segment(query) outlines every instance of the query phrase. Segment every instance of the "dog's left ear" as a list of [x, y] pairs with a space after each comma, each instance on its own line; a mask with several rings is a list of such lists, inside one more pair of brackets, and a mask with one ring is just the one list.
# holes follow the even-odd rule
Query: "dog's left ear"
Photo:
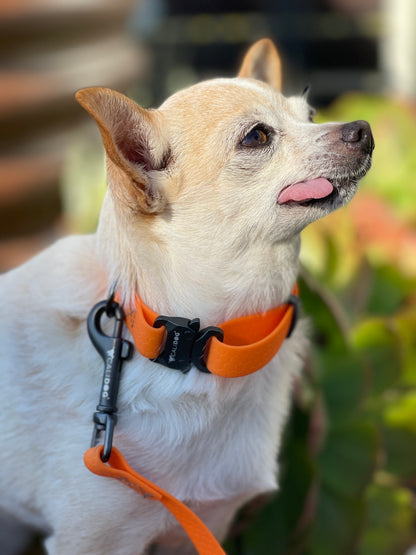
[[161, 120], [162, 116], [159, 112], [142, 108], [122, 94], [107, 88], [94, 87], [79, 90], [75, 95], [77, 100], [81, 105], [96, 121], [100, 130], [107, 156], [109, 160], [108, 171], [112, 182], [113, 194], [130, 208], [148, 214], [154, 214], [162, 212], [166, 204], [166, 199], [155, 178], [157, 171], [165, 169], [169, 156], [169, 148], [162, 132], [163, 125]]
[[239, 72], [238, 77], [251, 78], [263, 81], [280, 91], [282, 86], [281, 63], [279, 55], [273, 43], [270, 39], [262, 39], [252, 45], [246, 54]]

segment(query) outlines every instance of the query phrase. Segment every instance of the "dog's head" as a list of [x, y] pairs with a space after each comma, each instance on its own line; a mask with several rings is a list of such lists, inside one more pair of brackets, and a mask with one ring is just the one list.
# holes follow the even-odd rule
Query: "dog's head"
[[145, 229], [160, 243], [176, 242], [175, 249], [167, 246], [166, 251], [178, 250], [182, 252], [182, 260], [205, 265], [205, 261], [218, 255], [218, 246], [226, 252], [224, 260], [233, 260], [242, 252], [295, 241], [298, 234], [306, 225], [348, 202], [354, 194], [359, 180], [369, 170], [374, 144], [369, 124], [365, 122], [314, 124], [312, 118], [313, 112], [305, 96], [285, 97], [280, 93], [281, 83], [280, 60], [273, 44], [267, 39], [255, 43], [246, 55], [237, 78], [208, 80], [174, 94], [157, 110], [145, 110], [121, 94], [102, 88], [83, 89], [77, 93], [77, 99], [98, 123], [107, 153], [110, 195], [116, 211], [132, 222], [127, 233], [135, 235], [134, 229]]

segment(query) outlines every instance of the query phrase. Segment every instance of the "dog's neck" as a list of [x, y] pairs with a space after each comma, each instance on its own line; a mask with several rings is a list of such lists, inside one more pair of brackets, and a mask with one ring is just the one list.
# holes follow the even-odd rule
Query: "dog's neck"
[[[292, 240], [271, 245], [261, 241], [249, 243], [237, 250], [229, 245], [225, 236], [219, 244], [215, 244], [215, 238], [209, 238], [209, 242], [198, 243], [197, 237], [194, 244], [183, 244], [174, 237], [159, 237], [146, 229], [140, 236], [140, 226], [135, 230], [137, 234], [132, 236], [125, 232], [123, 220], [116, 216], [112, 199], [107, 197], [104, 204], [97, 233], [99, 249], [108, 273], [109, 284], [116, 283], [124, 302], [130, 303], [136, 291], [146, 304], [160, 314], [194, 317], [199, 317], [204, 326], [217, 324], [222, 321], [243, 315], [266, 311], [286, 301], [297, 278], [298, 260], [300, 241], [298, 236]], [[193, 250], [195, 257], [190, 257]]]

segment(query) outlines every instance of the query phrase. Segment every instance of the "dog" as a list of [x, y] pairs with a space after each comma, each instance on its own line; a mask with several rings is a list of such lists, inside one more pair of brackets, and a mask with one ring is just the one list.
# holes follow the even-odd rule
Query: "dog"
[[[96, 87], [80, 90], [76, 98], [97, 122], [106, 151], [108, 186], [96, 234], [63, 238], [25, 264], [1, 276], [1, 386], [0, 513], [3, 525], [1, 553], [15, 554], [25, 526], [44, 534], [46, 551], [51, 554], [102, 555], [152, 553], [168, 555], [194, 553], [194, 547], [167, 509], [114, 481], [95, 476], [83, 465], [83, 455], [89, 446], [93, 415], [102, 378], [103, 361], [92, 345], [85, 325], [90, 309], [115, 287], [121, 306], [128, 309], [136, 294], [156, 313], [199, 319], [204, 328], [247, 315], [262, 314], [287, 302], [297, 279], [300, 233], [304, 227], [347, 203], [355, 194], [358, 183], [370, 167], [374, 143], [368, 122], [315, 124], [305, 95], [286, 97], [281, 94], [281, 61], [273, 42], [264, 38], [248, 49], [237, 78], [210, 79], [173, 94], [157, 109], [145, 110], [118, 92]], [[237, 510], [254, 496], [277, 488], [277, 460], [283, 427], [289, 411], [292, 385], [301, 368], [308, 342], [304, 323], [300, 320], [272, 360], [254, 373], [233, 378], [219, 377], [193, 366], [184, 373], [144, 357], [136, 350], [122, 368], [114, 442], [134, 469], [187, 504], [206, 524], [219, 541], [223, 541]], [[131, 341], [130, 331], [124, 326], [123, 337]]]

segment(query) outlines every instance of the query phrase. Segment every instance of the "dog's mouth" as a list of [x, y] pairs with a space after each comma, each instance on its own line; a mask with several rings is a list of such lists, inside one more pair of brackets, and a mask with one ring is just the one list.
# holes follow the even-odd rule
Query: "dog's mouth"
[[280, 192], [278, 196], [278, 203], [282, 205], [291, 203], [302, 204], [313, 202], [313, 201], [325, 199], [334, 193], [334, 186], [328, 179], [321, 177], [314, 179], [289, 185]]
[[350, 200], [356, 191], [358, 182], [362, 176], [361, 174], [353, 177], [340, 177], [329, 180], [329, 179], [321, 177], [306, 181], [293, 184], [286, 187], [279, 193], [277, 201], [280, 206], [290, 206], [313, 207], [332, 210], [344, 204]]

